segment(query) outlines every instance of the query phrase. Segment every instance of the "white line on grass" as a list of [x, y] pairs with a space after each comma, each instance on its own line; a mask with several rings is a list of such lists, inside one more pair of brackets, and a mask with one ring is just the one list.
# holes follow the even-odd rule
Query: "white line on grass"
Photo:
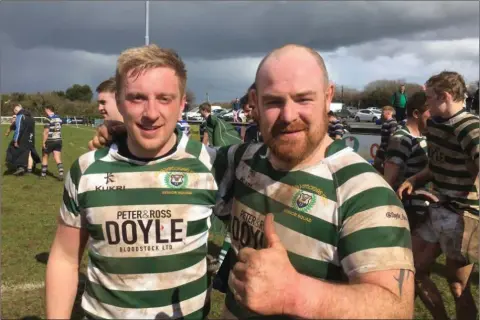
[[46, 283], [42, 282], [31, 282], [31, 283], [11, 284], [7, 284], [5, 283], [1, 285], [1, 289], [0, 289], [2, 293], [7, 292], [27, 291], [39, 289], [44, 287]]

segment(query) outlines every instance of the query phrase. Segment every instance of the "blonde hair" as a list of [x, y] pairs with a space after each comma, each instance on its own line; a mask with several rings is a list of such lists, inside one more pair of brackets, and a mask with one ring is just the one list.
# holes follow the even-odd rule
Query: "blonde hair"
[[165, 48], [161, 48], [154, 44], [151, 45], [126, 49], [121, 53], [117, 61], [116, 73], [115, 77], [116, 85], [116, 97], [122, 97], [123, 89], [127, 75], [131, 72], [130, 76], [138, 77], [141, 73], [151, 69], [162, 67], [173, 69], [179, 80], [180, 92], [182, 96], [185, 91], [187, 76], [187, 71], [184, 63], [175, 50]]
[[459, 73], [450, 71], [444, 71], [440, 73], [431, 77], [426, 83], [426, 87], [431, 88], [437, 95], [441, 94], [445, 92], [449, 93], [456, 102], [465, 100], [465, 94], [467, 91], [466, 85], [463, 77]]
[[382, 110], [383, 111], [389, 111], [394, 112], [395, 110], [392, 106], [388, 105], [387, 105], [383, 107]]

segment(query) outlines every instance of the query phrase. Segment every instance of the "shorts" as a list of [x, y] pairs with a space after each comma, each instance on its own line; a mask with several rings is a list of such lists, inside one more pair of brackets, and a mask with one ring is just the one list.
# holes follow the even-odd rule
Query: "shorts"
[[62, 141], [46, 141], [45, 145], [45, 149], [43, 150], [45, 154], [49, 154], [53, 152], [54, 151], [61, 152], [62, 148]]
[[431, 205], [429, 215], [424, 223], [415, 230], [415, 233], [425, 241], [432, 243], [439, 243], [443, 253], [449, 259], [465, 263], [478, 263], [478, 229], [479, 217], [468, 212], [458, 213], [439, 205]]

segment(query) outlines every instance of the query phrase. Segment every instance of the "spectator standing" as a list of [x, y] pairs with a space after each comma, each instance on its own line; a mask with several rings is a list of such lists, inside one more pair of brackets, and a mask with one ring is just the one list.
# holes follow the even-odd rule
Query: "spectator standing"
[[392, 105], [395, 109], [396, 114], [396, 118], [398, 122], [403, 121], [405, 118], [405, 111], [407, 100], [407, 96], [405, 90], [405, 85], [401, 85], [398, 91], [393, 94], [391, 100]]

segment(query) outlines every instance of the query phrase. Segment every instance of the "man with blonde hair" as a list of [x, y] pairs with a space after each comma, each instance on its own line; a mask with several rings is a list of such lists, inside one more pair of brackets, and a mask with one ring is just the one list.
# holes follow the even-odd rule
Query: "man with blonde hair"
[[478, 319], [478, 312], [469, 287], [470, 278], [474, 263], [478, 263], [479, 179], [480, 124], [478, 116], [469, 113], [462, 107], [466, 86], [463, 77], [456, 72], [445, 71], [431, 77], [426, 83], [427, 103], [430, 109], [431, 118], [427, 123], [428, 166], [422, 171], [407, 179], [397, 190], [399, 197], [409, 194], [415, 189], [431, 181], [434, 194], [438, 197], [438, 201], [430, 206], [430, 213], [425, 223], [418, 227], [412, 238], [415, 266], [417, 272], [415, 277], [419, 288], [419, 294], [432, 314], [434, 319], [448, 319], [441, 295], [435, 284], [428, 276], [428, 271], [437, 258], [440, 249], [446, 256], [448, 280], [456, 305], [456, 319]]
[[89, 259], [88, 274], [82, 305], [88, 317], [109, 319], [177, 318], [204, 319], [209, 312], [207, 269], [206, 259], [209, 221], [216, 199], [217, 185], [211, 172], [210, 156], [205, 146], [183, 135], [176, 125], [186, 102], [185, 89], [187, 73], [182, 59], [172, 50], [151, 45], [125, 50], [118, 58], [116, 72], [116, 97], [118, 109], [123, 118], [126, 132], [109, 147], [84, 154], [72, 165], [67, 176], [56, 235], [50, 253], [46, 276], [46, 317], [50, 319], [69, 319], [78, 285], [78, 269], [87, 242]]

